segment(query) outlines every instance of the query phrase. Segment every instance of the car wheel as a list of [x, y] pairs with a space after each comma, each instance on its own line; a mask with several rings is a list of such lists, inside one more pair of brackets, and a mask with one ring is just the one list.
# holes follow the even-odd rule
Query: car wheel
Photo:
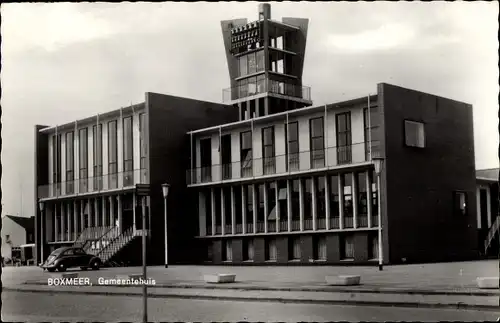
[[95, 260], [92, 264], [92, 269], [95, 270], [99, 270], [100, 268], [100, 262], [96, 260], [96, 262]]
[[67, 271], [66, 270], [66, 268], [64, 264], [62, 262], [58, 267], [58, 271], [61, 272]]
[[46, 270], [49, 272], [53, 272], [56, 270], [54, 268], [50, 268]]
[[82, 272], [83, 271], [86, 271], [87, 269], [87, 267], [81, 267]]

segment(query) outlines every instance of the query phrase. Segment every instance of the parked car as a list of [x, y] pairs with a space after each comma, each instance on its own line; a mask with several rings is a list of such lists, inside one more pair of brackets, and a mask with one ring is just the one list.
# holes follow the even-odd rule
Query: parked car
[[52, 252], [44, 263], [39, 267], [50, 272], [54, 272], [56, 270], [62, 272], [69, 268], [79, 267], [83, 270], [90, 268], [94, 270], [99, 270], [102, 263], [99, 257], [91, 254], [86, 253], [81, 247], [64, 247], [56, 249]]

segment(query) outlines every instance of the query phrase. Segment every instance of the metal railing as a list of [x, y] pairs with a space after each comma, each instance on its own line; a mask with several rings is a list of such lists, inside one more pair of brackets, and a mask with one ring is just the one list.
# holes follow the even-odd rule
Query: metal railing
[[127, 229], [124, 233], [116, 235], [109, 243], [105, 245], [105, 247], [100, 250], [98, 254], [99, 258], [105, 263], [109, 261], [112, 257], [126, 246], [135, 236], [131, 233], [133, 233], [133, 227]]
[[297, 153], [286, 155], [278, 155], [273, 157], [257, 158], [245, 162], [238, 161], [227, 164], [217, 164], [210, 166], [205, 166], [187, 170], [187, 184], [190, 185], [206, 183], [222, 182], [230, 180], [238, 180], [242, 179], [273, 175], [284, 175], [296, 172], [315, 170], [328, 169], [343, 165], [363, 163], [369, 161], [365, 152], [365, 143], [358, 143], [343, 147], [330, 147], [320, 150], [312, 151], [304, 151]]
[[311, 89], [309, 86], [295, 85], [273, 80], [269, 80], [267, 83], [263, 80], [255, 83], [252, 82], [245, 85], [223, 89], [223, 102], [226, 103], [234, 100], [265, 93], [270, 93], [299, 98], [306, 100], [311, 100]]
[[490, 228], [488, 232], [488, 234], [485, 240], [484, 249], [485, 247], [485, 255], [491, 243], [494, 238], [495, 234], [496, 234], [500, 227], [500, 216], [497, 216], [494, 222]]
[[116, 189], [121, 189], [133, 187], [136, 184], [147, 184], [147, 169], [139, 169], [137, 170], [129, 171], [110, 174], [73, 180], [59, 183], [55, 183], [38, 186], [38, 198], [51, 198], [68, 196], [91, 193]]
[[109, 240], [104, 237], [111, 237], [116, 228], [117, 227], [97, 227], [93, 234], [86, 237], [85, 242], [82, 247], [88, 253], [92, 254], [97, 255], [101, 249], [105, 247]]

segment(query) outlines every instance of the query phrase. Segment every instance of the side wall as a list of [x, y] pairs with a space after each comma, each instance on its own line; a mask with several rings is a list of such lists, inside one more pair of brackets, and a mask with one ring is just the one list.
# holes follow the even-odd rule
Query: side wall
[[[34, 204], [35, 224], [35, 241], [36, 247], [35, 264], [37, 264], [48, 256], [46, 248], [44, 247], [46, 239], [45, 240], [42, 233], [44, 230], [41, 215], [38, 204], [38, 186], [49, 183], [49, 176], [48, 172], [49, 168], [48, 164], [49, 160], [49, 136], [40, 134], [39, 130], [49, 126], [37, 125], [35, 127], [34, 139], [35, 143], [34, 166], [34, 177], [35, 181], [34, 186], [36, 200]], [[44, 250], [42, 255], [42, 249]]]

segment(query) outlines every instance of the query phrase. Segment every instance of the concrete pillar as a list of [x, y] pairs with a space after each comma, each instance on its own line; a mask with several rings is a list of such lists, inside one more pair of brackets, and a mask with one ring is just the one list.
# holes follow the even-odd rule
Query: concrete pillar
[[224, 235], [225, 235], [225, 224], [226, 226], [225, 219], [225, 202], [224, 191], [222, 187], [217, 189], [220, 189], [221, 203], [220, 213], [221, 219], [221, 234]]
[[352, 177], [352, 186], [351, 191], [353, 207], [353, 228], [357, 229], [358, 225], [358, 191], [357, 174], [353, 172], [351, 175]]
[[85, 200], [81, 200], [80, 203], [80, 229], [82, 233], [85, 229]]
[[107, 218], [107, 206], [106, 197], [104, 196], [102, 196], [102, 206], [101, 204], [102, 211], [101, 220], [102, 218], [102, 223], [104, 227], [109, 226], [111, 226], [111, 224], [107, 223], [108, 219]]
[[316, 192], [317, 189], [314, 177], [313, 177], [311, 181], [312, 202], [312, 211], [313, 227], [313, 231], [316, 231], [317, 229], [317, 190]]
[[327, 175], [326, 174], [324, 178], [325, 182], [324, 184], [325, 186], [325, 204], [326, 212], [325, 217], [326, 215], [325, 223], [326, 229], [329, 230], [330, 228], [330, 202], [329, 195], [330, 195], [329, 176]]
[[215, 235], [216, 233], [216, 219], [215, 215], [216, 211], [215, 204], [215, 197], [214, 188], [211, 188], [211, 211], [212, 229], [212, 235]]
[[135, 232], [137, 230], [136, 219], [136, 212], [137, 198], [136, 194], [133, 194], [133, 231]]
[[92, 215], [93, 215], [92, 208], [93, 210], [92, 203], [92, 199], [88, 199], [87, 202], [88, 220], [87, 218], [89, 228], [93, 226]]
[[253, 214], [253, 233], [257, 233], [257, 204], [255, 184], [253, 184], [251, 185], [252, 195]]
[[304, 231], [304, 196], [303, 185], [303, 181], [301, 178], [299, 181], [299, 204], [300, 230], [301, 232]]
[[268, 222], [267, 220], [269, 207], [268, 206], [268, 199], [267, 188], [267, 184], [264, 184], [264, 232], [267, 233], [268, 231]]
[[234, 186], [231, 186], [230, 191], [231, 189], [231, 228], [233, 236], [235, 233], [236, 235], [236, 230], [235, 205], [235, 199]]
[[288, 228], [288, 232], [291, 232], [292, 230], [292, 209], [291, 190], [291, 181], [289, 180], [287, 180], [287, 206]]
[[245, 185], [243, 185], [241, 186], [241, 190], [242, 210], [242, 233], [245, 234], [247, 233], [247, 199]]
[[73, 203], [73, 231], [74, 229], [73, 236], [73, 240], [76, 240], [78, 237], [78, 226], [79, 222], [78, 219], [78, 215], [79, 211], [78, 202], [75, 200]]
[[121, 195], [117, 195], [117, 204], [118, 220], [118, 224], [120, 232], [120, 233], [124, 232], [123, 223], [123, 218], [122, 201], [122, 197]]
[[115, 217], [114, 202], [115, 196], [110, 196], [109, 199], [109, 205], [110, 209], [109, 216], [110, 226], [114, 227], [116, 226]]
[[101, 223], [99, 221], [99, 217], [98, 202], [96, 197], [94, 200], [93, 198], [94, 210], [94, 227], [97, 227], [101, 225]]
[[59, 241], [60, 225], [60, 212], [59, 212], [57, 203], [54, 203], [53, 209], [54, 219], [54, 241]]

